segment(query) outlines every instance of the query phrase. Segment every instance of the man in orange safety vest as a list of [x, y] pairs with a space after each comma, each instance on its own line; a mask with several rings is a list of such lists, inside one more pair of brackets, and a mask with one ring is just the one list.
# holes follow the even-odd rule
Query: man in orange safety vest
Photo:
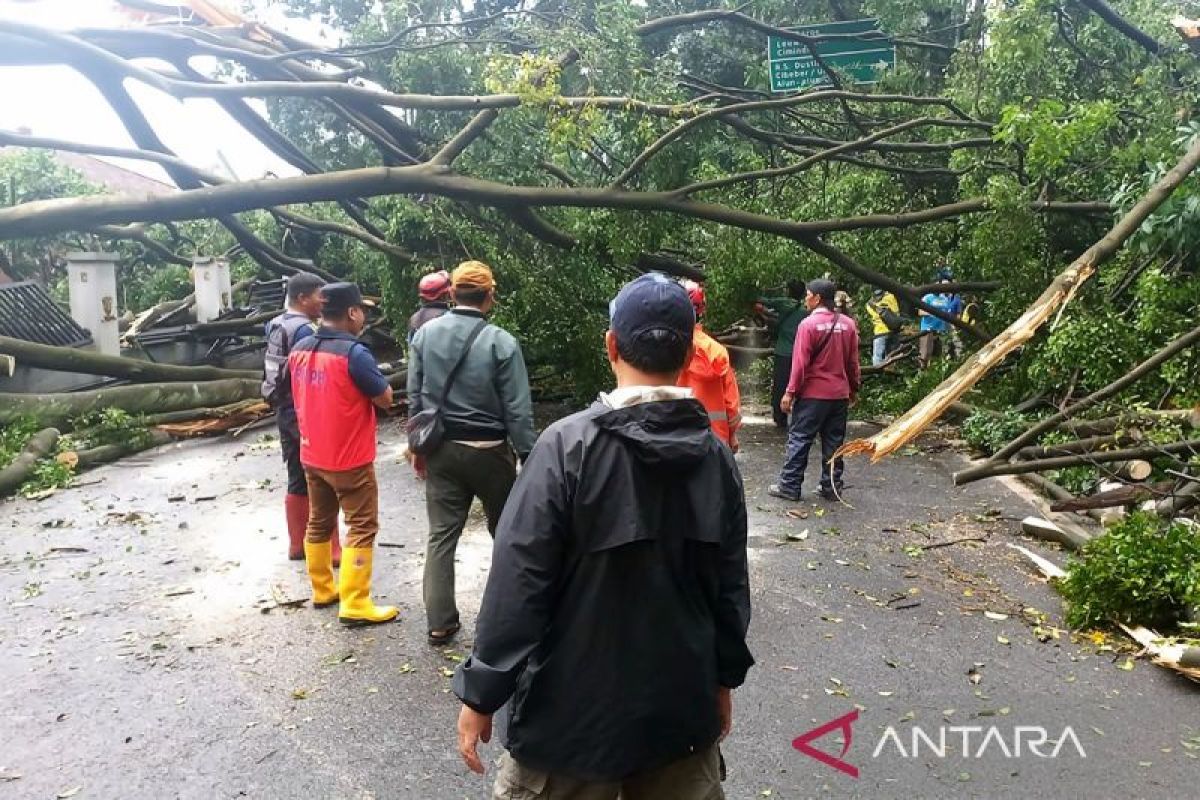
[[740, 408], [740, 393], [727, 349], [703, 330], [700, 320], [705, 311], [706, 299], [703, 287], [694, 281], [686, 280], [681, 283], [691, 299], [697, 318], [693, 340], [694, 355], [679, 379], [678, 386], [691, 388], [694, 396], [707, 409], [713, 432], [736, 453], [739, 449], [737, 432], [742, 423]]

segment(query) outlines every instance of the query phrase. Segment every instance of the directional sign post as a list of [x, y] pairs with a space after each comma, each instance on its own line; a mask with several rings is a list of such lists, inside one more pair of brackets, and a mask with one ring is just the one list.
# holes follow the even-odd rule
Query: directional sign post
[[[880, 74], [896, 67], [896, 53], [894, 44], [884, 38], [847, 38], [827, 40], [813, 45], [825, 64], [837, 71], [846, 74], [854, 84], [866, 84], [878, 82]], [[828, 76], [805, 44], [798, 41], [771, 36], [767, 39], [771, 90], [775, 92], [795, 91], [830, 83]], [[842, 35], [871, 33], [882, 36], [877, 18], [841, 22], [822, 23], [789, 28], [795, 32], [811, 36], [838, 34]]]

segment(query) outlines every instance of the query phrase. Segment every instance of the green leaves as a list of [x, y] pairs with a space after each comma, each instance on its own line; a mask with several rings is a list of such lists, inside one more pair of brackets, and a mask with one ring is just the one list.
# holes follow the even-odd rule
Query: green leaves
[[1109, 99], [1077, 103], [1070, 107], [1058, 99], [1042, 99], [1027, 106], [1009, 105], [1003, 108], [994, 137], [997, 141], [1012, 145], [1021, 145], [1025, 152], [1025, 166], [1034, 179], [1049, 179], [1057, 177], [1058, 172], [1068, 166], [1068, 159], [1075, 162], [1098, 157], [1110, 149], [1104, 134], [1117, 122], [1117, 104]]
[[1171, 524], [1150, 513], [1136, 512], [1084, 546], [1081, 558], [1070, 561], [1067, 577], [1058, 586], [1068, 603], [1067, 623], [1073, 628], [1083, 628], [1117, 622], [1167, 628], [1177, 623], [1185, 609], [1200, 604], [1200, 538], [1191, 527], [1181, 522]]
[[963, 438], [975, 449], [990, 455], [1013, 439], [1030, 425], [1030, 421], [1022, 414], [1010, 408], [997, 412], [977, 410], [962, 423], [961, 430]]

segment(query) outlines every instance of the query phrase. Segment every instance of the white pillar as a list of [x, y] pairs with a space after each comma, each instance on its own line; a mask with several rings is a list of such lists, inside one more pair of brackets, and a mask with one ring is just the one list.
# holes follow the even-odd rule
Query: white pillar
[[216, 261], [220, 288], [220, 292], [221, 308], [223, 312], [232, 309], [233, 305], [232, 291], [231, 270], [228, 261], [221, 259]]
[[120, 355], [116, 279], [116, 263], [119, 255], [101, 252], [77, 252], [67, 254], [70, 312], [75, 321], [91, 333], [95, 350], [106, 355]]
[[223, 309], [221, 300], [222, 286], [218, 261], [210, 257], [198, 257], [193, 260], [192, 272], [195, 292], [195, 302], [197, 321], [201, 323], [208, 322], [217, 318]]

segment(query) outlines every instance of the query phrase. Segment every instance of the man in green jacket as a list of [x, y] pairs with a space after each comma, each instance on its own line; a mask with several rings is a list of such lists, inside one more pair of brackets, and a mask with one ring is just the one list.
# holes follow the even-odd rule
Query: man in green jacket
[[[443, 442], [431, 455], [414, 459], [414, 468], [427, 478], [426, 496], [429, 532], [423, 584], [430, 644], [442, 644], [451, 640], [461, 627], [454, 592], [456, 548], [474, 498], [481, 500], [490, 532], [494, 532], [516, 476], [516, 459], [525, 460], [536, 441], [527, 371], [519, 344], [511, 334], [485, 321], [495, 302], [495, 281], [488, 265], [469, 260], [454, 270], [451, 279], [455, 309], [425, 324], [416, 333], [411, 344], [407, 384], [410, 417], [429, 407], [439, 407], [444, 428]], [[480, 329], [443, 401], [446, 379], [464, 351], [474, 329]]]
[[774, 423], [777, 427], [786, 428], [788, 423], [788, 416], [780, 407], [790, 376], [793, 348], [797, 330], [801, 322], [808, 314], [804, 301], [806, 291], [804, 281], [792, 280], [787, 283], [788, 297], [765, 297], [759, 299], [758, 303], [776, 317], [776, 333], [773, 358], [774, 364], [771, 399]]

